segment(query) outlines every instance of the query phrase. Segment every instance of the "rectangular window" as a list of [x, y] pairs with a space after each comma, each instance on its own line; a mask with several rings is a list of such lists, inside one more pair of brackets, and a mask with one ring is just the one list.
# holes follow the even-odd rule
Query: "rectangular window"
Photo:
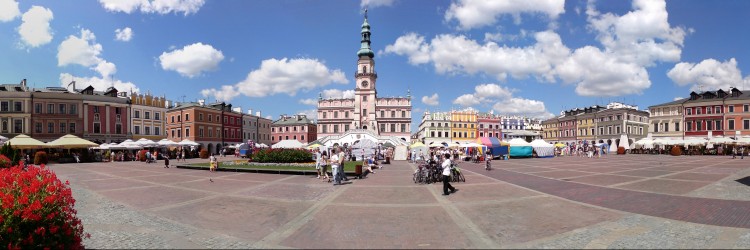
[[701, 115], [702, 113], [702, 108], [698, 107], [697, 109], [696, 107], [696, 115]]
[[692, 128], [693, 126], [692, 121], [688, 121], [687, 123], [686, 121], [686, 129], [684, 130], [689, 131], [690, 131], [694, 128]]
[[54, 123], [52, 122], [48, 122], [48, 133], [54, 133]]
[[390, 124], [390, 131], [388, 132], [395, 132], [396, 130], [395, 124]]
[[381, 110], [380, 113], [380, 117], [385, 117], [385, 115], [383, 114], [385, 114], [383, 110]]
[[115, 109], [115, 114], [121, 114], [121, 108], [117, 107]]
[[678, 131], [679, 133], [680, 129], [680, 124], [679, 122], [675, 122], [675, 131]]
[[144, 119], [150, 119], [150, 115], [151, 113], [146, 111], [145, 113], [144, 111]]
[[140, 133], [140, 126], [134, 126], [134, 134], [139, 135]]
[[338, 118], [338, 111], [334, 111], [334, 112], [333, 115], [334, 113], [334, 118]]
[[720, 106], [716, 106], [715, 108], [715, 112], [716, 114], [720, 114], [721, 113], [721, 109]]
[[160, 130], [155, 127], [154, 131], [154, 135], [158, 135], [156, 136], [160, 135]]
[[338, 133], [339, 131], [339, 126], [338, 124], [334, 124], [333, 127], [333, 131], [334, 133]]
[[15, 119], [17, 120], [14, 120], [14, 133], [18, 133], [18, 134], [22, 133], [22, 127], [23, 120], [19, 119]]
[[385, 124], [380, 124], [380, 132], [385, 132]]
[[9, 102], [5, 101], [1, 102], [0, 103], [0, 111], [4, 112], [8, 112], [9, 110]]
[[403, 118], [407, 117], [406, 114], [406, 112], [405, 111], [401, 111], [401, 117]]
[[706, 114], [712, 114], [713, 112], [712, 113], [712, 108], [710, 107], [706, 107]]
[[190, 135], [190, 128], [188, 127], [189, 128], [185, 128], [185, 137], [189, 137]]
[[160, 112], [154, 112], [154, 120], [160, 120]]
[[213, 130], [209, 129], [208, 130], [208, 137], [213, 137]]
[[178, 128], [177, 133], [177, 137], [180, 138], [182, 137], [182, 130], [179, 130]]
[[66, 133], [66, 123], [64, 122], [60, 122], [59, 125], [60, 126], [59, 129], [60, 133], [62, 134]]
[[613, 134], [612, 131], [612, 126], [608, 126], [607, 128], [607, 132], [609, 132], [606, 134]]
[[202, 137], [204, 136], [204, 129], [203, 128], [199, 128], [199, 135], [197, 136]]
[[362, 96], [364, 102], [366, 102], [368, 100], [368, 96]]
[[324, 111], [323, 113], [323, 117], [324, 119], [327, 118], [327, 112]]
[[692, 108], [687, 108], [686, 111], [686, 115], [692, 115]]
[[716, 120], [715, 123], [715, 129], [719, 131], [722, 130], [721, 123], [721, 121], [720, 120]]
[[746, 104], [744, 105], [743, 106], [743, 111], [745, 112], [749, 112], [750, 110], [750, 105]]
[[[54, 104], [47, 104], [47, 114], [54, 114]], [[97, 107], [95, 107], [95, 113], [99, 113], [96, 110]]]
[[390, 117], [396, 117], [396, 112], [395, 111], [391, 111]]
[[42, 113], [42, 104], [40, 103], [35, 103], [35, 113], [39, 114]]
[[706, 122], [706, 130], [709, 131], [713, 130], [713, 125], [711, 121], [707, 121], [709, 122]]
[[118, 114], [116, 116], [116, 122], [121, 122], [121, 116], [122, 115]]
[[735, 126], [734, 121], [734, 119], [729, 119], [728, 122], [728, 129], [730, 130], [734, 130]]
[[76, 133], [76, 123], [69, 123], [69, 133]]
[[363, 113], [364, 116], [367, 116], [367, 109], [363, 109], [362, 113]]
[[[99, 107], [98, 106], [94, 106], [93, 108], [93, 112], [95, 113], [99, 113]], [[48, 112], [50, 112], [49, 110]]]
[[70, 112], [69, 114], [73, 115], [77, 114], [77, 104], [70, 104], [70, 108], [69, 112]]
[[697, 123], [696, 121], [696, 131], [701, 131], [702, 129], [702, 122], [698, 121]]
[[144, 130], [145, 135], [150, 135], [151, 133], [151, 128], [150, 126], [146, 126], [145, 125]]
[[[115, 133], [117, 134], [121, 134], [123, 133], [122, 129], [122, 125], [120, 124], [116, 124], [116, 128]], [[119, 118], [119, 115], [118, 116]]]
[[743, 120], [743, 130], [750, 130], [750, 120]]
[[347, 110], [345, 113], [345, 118], [349, 118], [349, 113]]
[[728, 112], [730, 113], [734, 112], [734, 105], [729, 105], [728, 108]]
[[14, 102], [14, 111], [16, 112], [20, 112], [24, 111], [22, 109], [22, 104], [24, 103], [20, 102]]
[[42, 123], [37, 122], [35, 125], [35, 133], [42, 133]]
[[140, 112], [141, 111], [138, 110], [134, 111], [134, 118], [140, 118]]
[[59, 112], [57, 113], [62, 114], [66, 114], [66, 109], [67, 105], [65, 104], [58, 104]]
[[406, 124], [401, 124], [401, 132], [406, 132]]

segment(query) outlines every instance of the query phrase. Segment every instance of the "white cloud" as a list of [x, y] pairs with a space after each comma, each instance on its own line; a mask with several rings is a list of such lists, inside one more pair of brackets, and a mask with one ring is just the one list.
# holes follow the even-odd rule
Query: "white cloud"
[[161, 67], [165, 70], [173, 70], [184, 76], [191, 78], [197, 76], [206, 71], [214, 70], [218, 68], [218, 64], [225, 58], [221, 51], [217, 50], [210, 45], [201, 43], [195, 43], [190, 45], [185, 46], [181, 49], [175, 50], [168, 52], [163, 52], [159, 57]]
[[116, 65], [101, 58], [100, 55], [103, 49], [101, 45], [95, 41], [96, 39], [95, 34], [89, 30], [85, 29], [81, 29], [80, 37], [78, 37], [71, 35], [58, 46], [58, 51], [57, 55], [58, 59], [58, 66], [63, 66], [75, 64], [87, 67], [98, 72], [103, 78], [107, 78], [116, 72]]
[[237, 92], [234, 86], [228, 85], [224, 85], [218, 90], [214, 88], [206, 89], [201, 90], [201, 94], [205, 97], [212, 96], [218, 101], [229, 101], [234, 98], [240, 95], [238, 94], [241, 94]]
[[383, 6], [392, 6], [395, 0], [361, 0], [360, 6], [363, 8], [370, 7], [368, 8], [373, 8]]
[[349, 99], [354, 98], [355, 94], [354, 90], [342, 90], [344, 91], [337, 89], [327, 89], [322, 92], [322, 95], [323, 99]]
[[[532, 77], [541, 82], [562, 82], [575, 85], [576, 93], [583, 96], [616, 96], [641, 93], [652, 85], [646, 67], [653, 67], [659, 62], [677, 62], [680, 58], [684, 37], [693, 30], [673, 26], [668, 23], [666, 5], [663, 0], [635, 0], [631, 11], [621, 16], [610, 13], [599, 13], [595, 8], [593, 1], [589, 1], [586, 12], [590, 30], [595, 34], [602, 46], [588, 45], [573, 50], [564, 45], [559, 35], [552, 29], [532, 34], [536, 43], [523, 47], [500, 45], [495, 42], [515, 38], [495, 33], [485, 33], [483, 44], [464, 35], [444, 34], [437, 35], [429, 41], [419, 34], [409, 33], [400, 37], [392, 44], [386, 46], [384, 53], [406, 56], [411, 65], [431, 64], [437, 74], [483, 74], [494, 77], [501, 82], [510, 77], [521, 80]], [[525, 5], [536, 1], [525, 1], [517, 6], [505, 6], [515, 1], [491, 1], [457, 0], [446, 13], [446, 18], [456, 18], [465, 29], [495, 22], [496, 15], [536, 11], [555, 17], [564, 11], [549, 7], [557, 2], [538, 3], [533, 8]], [[470, 105], [479, 101], [466, 98], [458, 102]], [[462, 13], [475, 18], [461, 19]], [[478, 13], [490, 13], [490, 15], [472, 15]], [[521, 31], [520, 37], [526, 36], [525, 31]]]
[[104, 91], [110, 87], [114, 87], [120, 92], [140, 92], [140, 90], [134, 83], [130, 82], [124, 82], [120, 80], [115, 80], [107, 78], [97, 77], [80, 77], [74, 76], [68, 73], [61, 73], [59, 79], [62, 87], [67, 87], [71, 81], [76, 81], [76, 89], [82, 89], [90, 85], [98, 91]]
[[642, 66], [653, 66], [655, 61], [675, 62], [680, 60], [681, 52], [685, 35], [690, 31], [680, 27], [670, 27], [665, 0], [634, 0], [632, 4], [633, 10], [620, 17], [611, 13], [601, 14], [595, 9], [593, 0], [588, 2], [587, 11], [589, 26], [598, 32], [597, 38], [608, 51], [614, 53], [620, 61], [635, 63]]
[[649, 88], [651, 84], [648, 73], [644, 67], [631, 63], [619, 61], [614, 55], [600, 51], [597, 47], [586, 46], [575, 51], [572, 56], [556, 68], [556, 73], [564, 82], [571, 83], [576, 83], [576, 94], [583, 96], [617, 96], [631, 94], [641, 94], [643, 90]]
[[122, 29], [116, 29], [115, 32], [115, 39], [119, 41], [124, 41], [126, 42], [131, 40], [133, 36], [133, 33], [131, 28], [130, 27], [126, 27]]
[[303, 99], [299, 100], [299, 103], [306, 105], [316, 106], [318, 105], [318, 101], [319, 100], [310, 98], [311, 99]]
[[457, 20], [459, 24], [459, 28], [465, 30], [490, 25], [496, 22], [499, 15], [508, 14], [512, 15], [516, 24], [520, 23], [520, 14], [528, 12], [545, 14], [551, 19], [555, 19], [561, 14], [565, 12], [564, 7], [565, 0], [504, 0], [500, 1], [496, 0], [457, 0], [451, 4], [444, 17], [446, 21]]
[[99, 0], [100, 4], [109, 11], [116, 12], [124, 12], [129, 14], [137, 10], [143, 13], [150, 13], [167, 14], [172, 12], [177, 13], [182, 12], [186, 16], [197, 12], [204, 4], [206, 0]]
[[703, 91], [726, 89], [730, 87], [737, 87], [743, 85], [743, 81], [747, 79], [743, 79], [740, 71], [737, 67], [737, 63], [734, 57], [728, 61], [720, 62], [714, 59], [706, 59], [697, 64], [682, 62], [675, 65], [666, 75], [680, 86], [684, 86], [692, 84], [691, 91], [699, 91], [701, 85]]
[[423, 96], [421, 100], [424, 104], [432, 106], [436, 106], [439, 105], [439, 98], [437, 93], [435, 93], [431, 96]]
[[531, 100], [522, 98], [511, 98], [498, 102], [493, 105], [493, 109], [498, 112], [505, 115], [516, 115], [534, 118], [547, 119], [553, 117], [554, 115], [547, 111], [545, 106], [543, 102], [535, 100]]
[[267, 115], [265, 118], [269, 120], [273, 120], [271, 115]]
[[672, 100], [675, 101], [680, 100], [685, 98], [682, 97], [676, 97]]
[[499, 80], [505, 80], [508, 75], [521, 79], [531, 76], [536, 76], [545, 81], [554, 81], [554, 77], [551, 72], [555, 63], [561, 62], [570, 54], [570, 50], [562, 44], [560, 36], [552, 31], [545, 31], [534, 34], [537, 43], [527, 47], [510, 47], [500, 46], [494, 42], [489, 42], [481, 44], [462, 35], [455, 35], [445, 34], [439, 35], [432, 39], [429, 44], [425, 42], [424, 37], [411, 33], [398, 38], [394, 44], [386, 46], [385, 52], [408, 56], [410, 64], [417, 65], [432, 62], [437, 73], [444, 74], [466, 73], [473, 74], [480, 72], [494, 76]]
[[8, 22], [13, 20], [19, 16], [21, 14], [18, 6], [18, 2], [14, 0], [0, 0], [0, 22]]
[[[328, 69], [324, 64], [316, 59], [308, 59], [304, 58], [290, 59], [285, 58], [279, 59], [272, 58], [263, 61], [259, 69], [254, 70], [249, 73], [246, 79], [234, 85], [230, 88], [222, 87], [222, 90], [217, 90], [202, 92], [205, 96], [211, 94], [223, 97], [235, 97], [241, 94], [250, 97], [262, 97], [282, 93], [293, 96], [300, 91], [308, 91], [328, 85], [332, 83], [346, 84], [348, 81], [342, 71], [338, 69], [332, 70]], [[224, 91], [231, 91], [236, 93], [231, 94], [227, 93], [221, 93]], [[350, 92], [353, 97], [353, 90]]]
[[22, 15], [22, 23], [18, 28], [18, 32], [24, 45], [32, 47], [37, 47], [49, 43], [52, 39], [52, 31], [50, 27], [50, 22], [53, 18], [53, 14], [51, 10], [40, 6], [32, 6], [29, 10]]
[[317, 109], [310, 109], [306, 110], [303, 110], [296, 113], [298, 114], [302, 114], [306, 115], [307, 118], [310, 119], [317, 121], [318, 117], [317, 116]]
[[464, 107], [467, 107], [480, 104], [480, 101], [472, 94], [465, 94], [460, 96], [453, 101], [453, 104], [457, 104]]
[[470, 94], [465, 94], [460, 96], [453, 101], [453, 103], [464, 107], [468, 107], [479, 104], [487, 102], [495, 102], [498, 100], [511, 98], [514, 90], [503, 87], [493, 83], [489, 83], [487, 84], [480, 84], [475, 87], [475, 92]]

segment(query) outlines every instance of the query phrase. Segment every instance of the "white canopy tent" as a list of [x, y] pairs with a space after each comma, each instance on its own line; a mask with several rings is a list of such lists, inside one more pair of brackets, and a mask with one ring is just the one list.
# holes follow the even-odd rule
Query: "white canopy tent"
[[554, 152], [555, 146], [547, 142], [542, 139], [536, 139], [530, 143], [532, 147], [536, 152], [538, 157], [550, 157], [554, 156]]
[[709, 142], [707, 143], [716, 144], [731, 144], [736, 142], [736, 141], [730, 138], [721, 136], [715, 136], [717, 137], [713, 137], [707, 141]]
[[296, 140], [283, 140], [271, 146], [271, 148], [303, 148], [305, 145], [302, 143]]
[[750, 145], [750, 136], [742, 136], [744, 137], [740, 137], [736, 139], [737, 144], [744, 145]]
[[631, 149], [627, 135], [623, 135], [625, 134], [621, 135], [618, 147], [622, 147], [626, 150], [627, 150]]
[[709, 142], [705, 139], [701, 138], [691, 138], [683, 141], [684, 145], [687, 146], [700, 146], [705, 145]]
[[[126, 148], [124, 149], [142, 149], [143, 147], [139, 144], [130, 139], [128, 139], [117, 145], [124, 147]], [[112, 148], [111, 146], [110, 148]]]
[[654, 149], [654, 141], [650, 138], [643, 138], [633, 143], [633, 147], [636, 148]]
[[188, 139], [184, 139], [177, 144], [180, 146], [198, 146], [199, 144], [193, 141]]
[[156, 143], [160, 146], [165, 147], [178, 146], [178, 143], [170, 140], [168, 139], [163, 139], [159, 141]]

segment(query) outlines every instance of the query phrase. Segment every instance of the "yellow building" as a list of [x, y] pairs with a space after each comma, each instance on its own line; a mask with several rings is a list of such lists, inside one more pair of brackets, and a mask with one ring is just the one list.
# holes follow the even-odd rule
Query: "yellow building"
[[546, 120], [542, 121], [542, 136], [545, 141], [550, 142], [558, 142], [559, 138], [558, 133], [558, 119], [556, 118]]
[[475, 141], [477, 137], [478, 133], [477, 126], [477, 111], [472, 109], [466, 109], [468, 110], [456, 111], [451, 111], [451, 139], [453, 143], [458, 142], [466, 142]]
[[596, 126], [594, 118], [594, 114], [589, 113], [587, 114], [582, 114], [578, 116], [577, 123], [577, 133], [578, 137], [577, 140], [582, 142], [583, 140], [590, 142], [595, 139], [595, 130]]
[[150, 93], [143, 94], [131, 93], [130, 97], [132, 105], [131, 110], [131, 123], [132, 139], [137, 140], [141, 138], [149, 139], [156, 142], [166, 138], [165, 126], [166, 118], [166, 108], [167, 102], [164, 96], [159, 97], [151, 95]]

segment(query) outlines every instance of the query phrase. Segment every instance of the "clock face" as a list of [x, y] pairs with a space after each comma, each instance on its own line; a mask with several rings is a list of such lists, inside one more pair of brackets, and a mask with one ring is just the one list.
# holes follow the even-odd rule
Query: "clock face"
[[369, 84], [368, 81], [363, 81], [361, 84], [363, 88], [367, 88]]

